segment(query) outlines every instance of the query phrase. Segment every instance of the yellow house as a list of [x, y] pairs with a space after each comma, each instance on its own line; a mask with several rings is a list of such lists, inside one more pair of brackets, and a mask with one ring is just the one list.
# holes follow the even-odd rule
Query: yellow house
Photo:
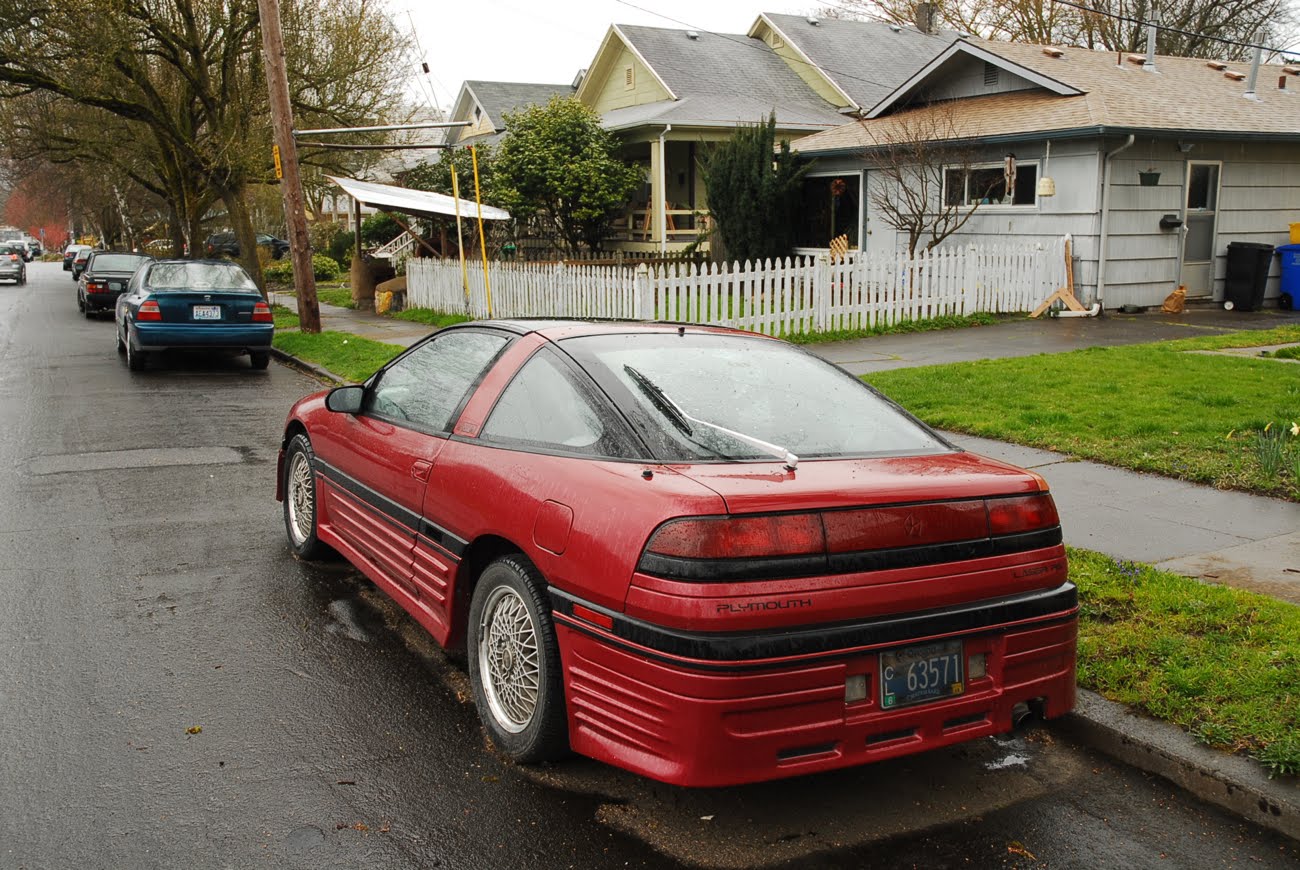
[[[625, 146], [624, 157], [643, 165], [646, 182], [617, 226], [610, 246], [627, 251], [668, 252], [689, 247], [707, 227], [708, 206], [699, 163], [711, 144], [727, 139], [737, 126], [765, 121], [774, 111], [778, 138], [791, 140], [839, 126], [888, 95], [911, 74], [945, 49], [953, 39], [880, 24], [765, 13], [759, 16], [745, 35], [612, 24], [576, 89], [575, 97], [601, 114], [607, 128], [617, 133]], [[856, 248], [861, 226], [860, 176], [848, 196], [836, 194], [837, 206], [855, 213], [838, 221]], [[809, 181], [812, 191], [835, 181], [813, 174]]]

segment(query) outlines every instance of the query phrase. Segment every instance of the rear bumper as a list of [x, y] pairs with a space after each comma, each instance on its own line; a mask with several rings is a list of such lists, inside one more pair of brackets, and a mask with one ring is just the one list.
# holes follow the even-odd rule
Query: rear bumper
[[149, 351], [182, 348], [232, 349], [243, 350], [270, 350], [274, 332], [274, 324], [194, 324], [133, 322], [133, 332], [138, 347]]
[[119, 292], [95, 293], [86, 292], [83, 296], [85, 306], [88, 310], [101, 311], [106, 311], [113, 310], [121, 293]]
[[[1075, 588], [1069, 583], [1046, 595], [1065, 606], [1016, 619], [1015, 610], [992, 601], [983, 611], [1006, 617], [1005, 621], [971, 625], [964, 629], [899, 638], [895, 619], [862, 623], [858, 636], [868, 641], [879, 622], [887, 641], [781, 658], [763, 657], [761, 645], [744, 652], [723, 636], [718, 650], [735, 649], [741, 658], [688, 659], [630, 641], [619, 622], [611, 632], [574, 616], [557, 595], [555, 618], [564, 671], [571, 740], [575, 751], [675, 785], [710, 787], [761, 781], [856, 765], [909, 754], [1010, 730], [1015, 705], [1034, 701], [1048, 718], [1062, 715], [1074, 707], [1077, 618]], [[961, 696], [889, 711], [881, 707], [878, 674], [879, 652], [939, 638], [962, 639], [964, 656], [986, 655], [987, 676], [969, 680]], [[846, 704], [845, 685], [849, 676], [866, 676], [867, 699]], [[789, 633], [771, 632], [778, 645]], [[943, 610], [925, 615], [938, 618], [942, 626]]]

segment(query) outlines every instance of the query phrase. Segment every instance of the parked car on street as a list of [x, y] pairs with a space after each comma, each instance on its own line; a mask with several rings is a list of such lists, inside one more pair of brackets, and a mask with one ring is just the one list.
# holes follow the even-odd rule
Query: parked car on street
[[237, 264], [222, 260], [163, 260], [144, 263], [135, 273], [115, 305], [116, 344], [131, 371], [144, 370], [150, 357], [163, 350], [195, 350], [249, 355], [253, 369], [267, 369], [274, 331], [273, 314], [249, 275]]
[[77, 303], [79, 310], [89, 318], [97, 313], [112, 310], [133, 274], [144, 263], [153, 261], [151, 257], [131, 252], [107, 251], [92, 251], [77, 285]]
[[11, 280], [20, 285], [25, 284], [26, 280], [26, 263], [24, 257], [25, 246], [19, 241], [0, 242], [0, 280]]
[[[236, 258], [240, 257], [240, 246], [236, 236], [232, 231], [210, 235], [205, 244], [205, 255], [210, 258], [225, 256]], [[266, 247], [270, 250], [272, 259], [281, 259], [289, 249], [288, 241], [263, 233], [256, 233], [258, 247]]]
[[365, 382], [304, 397], [287, 415], [276, 489], [291, 549], [303, 559], [338, 551], [412, 615], [441, 645], [466, 649], [472, 695], [493, 744], [520, 763], [557, 758], [570, 749], [667, 783], [720, 787], [856, 765], [1008, 731], [1027, 711], [1058, 717], [1074, 706], [1078, 602], [1068, 571], [1057, 510], [1041, 476], [957, 448], [856, 378], [800, 349], [766, 336], [692, 325], [562, 321], [490, 321], [451, 326], [415, 345]]
[[79, 246], [79, 250], [74, 253], [71, 263], [71, 267], [72, 277], [74, 281], [78, 281], [90, 255], [95, 249], [90, 246]]
[[28, 256], [27, 258], [29, 262], [35, 258], [43, 255], [43, 250], [41, 242], [37, 239], [29, 236], [24, 240], [28, 250]]
[[64, 271], [71, 271], [73, 267], [73, 262], [77, 254], [83, 249], [90, 250], [90, 246], [78, 244], [70, 244], [63, 250], [63, 267]]

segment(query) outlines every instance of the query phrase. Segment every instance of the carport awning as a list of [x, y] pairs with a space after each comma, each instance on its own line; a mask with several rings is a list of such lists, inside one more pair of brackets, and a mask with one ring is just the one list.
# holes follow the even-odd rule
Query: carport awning
[[[440, 193], [423, 191], [347, 178], [327, 176], [347, 194], [363, 204], [383, 210], [393, 211], [421, 217], [455, 216], [457, 212], [457, 199]], [[482, 216], [483, 220], [509, 220], [511, 216], [508, 211], [499, 208], [482, 205]], [[459, 212], [462, 217], [472, 218], [478, 215], [478, 205], [472, 200], [459, 199]]]

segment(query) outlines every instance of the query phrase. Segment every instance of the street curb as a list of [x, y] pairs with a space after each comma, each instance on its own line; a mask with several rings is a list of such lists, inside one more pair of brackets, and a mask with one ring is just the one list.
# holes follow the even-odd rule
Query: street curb
[[1127, 764], [1169, 780], [1200, 799], [1234, 813], [1248, 821], [1300, 841], [1300, 780], [1269, 778], [1264, 768], [1252, 759], [1215, 750], [1202, 745], [1179, 726], [1145, 717], [1125, 705], [1109, 701], [1090, 691], [1079, 688], [1075, 712], [1053, 723], [1056, 728], [1070, 737]]
[[272, 346], [271, 355], [280, 361], [302, 370], [318, 379], [338, 385], [343, 385], [355, 383], [349, 379], [340, 376], [321, 366], [308, 362]]

